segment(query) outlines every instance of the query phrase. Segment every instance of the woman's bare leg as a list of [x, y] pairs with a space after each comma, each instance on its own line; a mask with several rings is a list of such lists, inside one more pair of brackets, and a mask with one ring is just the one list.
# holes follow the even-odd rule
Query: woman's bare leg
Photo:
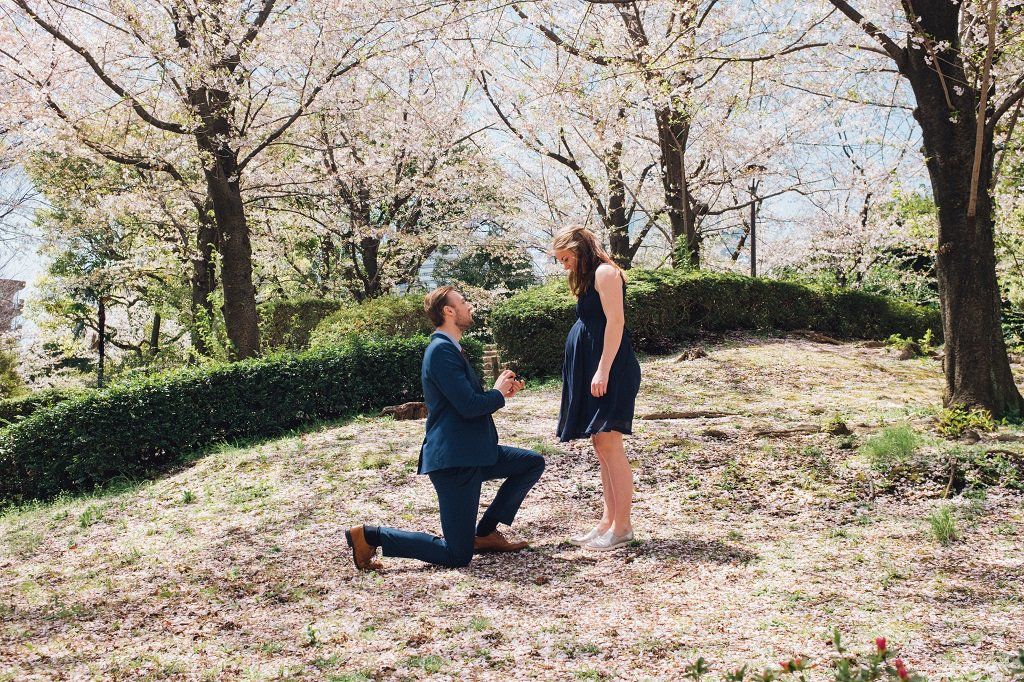
[[631, 506], [634, 489], [632, 470], [625, 454], [621, 433], [612, 431], [595, 434], [592, 438], [596, 449], [600, 454], [608, 479], [604, 484], [611, 492], [610, 499], [606, 492], [606, 502], [610, 504], [612, 520], [611, 529], [615, 536], [624, 535], [632, 529], [631, 518]]
[[599, 460], [603, 497], [603, 514], [597, 526], [598, 533], [603, 535], [611, 526], [614, 519], [614, 495], [608, 470], [605, 458], [601, 451], [597, 446], [596, 439], [592, 439], [594, 442], [595, 452]]

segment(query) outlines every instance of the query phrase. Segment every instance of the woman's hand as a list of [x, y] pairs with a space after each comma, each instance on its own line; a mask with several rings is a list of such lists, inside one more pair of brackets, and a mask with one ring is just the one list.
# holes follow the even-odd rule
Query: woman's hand
[[592, 379], [591, 386], [591, 393], [594, 397], [599, 398], [603, 396], [607, 393], [609, 378], [609, 371], [599, 366]]

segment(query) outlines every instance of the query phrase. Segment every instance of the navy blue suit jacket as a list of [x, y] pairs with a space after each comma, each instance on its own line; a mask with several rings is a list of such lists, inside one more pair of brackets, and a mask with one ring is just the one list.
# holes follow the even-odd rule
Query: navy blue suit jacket
[[425, 438], [420, 453], [418, 473], [424, 474], [446, 468], [494, 465], [498, 459], [498, 436], [491, 414], [505, 405], [504, 396], [497, 390], [484, 391], [477, 376], [454, 343], [442, 334], [434, 333], [424, 355], [421, 372], [421, 378], [425, 402], [428, 409]]

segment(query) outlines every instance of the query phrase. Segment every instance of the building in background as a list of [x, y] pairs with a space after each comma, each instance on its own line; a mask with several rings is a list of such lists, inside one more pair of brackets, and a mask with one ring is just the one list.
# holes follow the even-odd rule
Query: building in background
[[23, 304], [21, 292], [26, 286], [26, 281], [11, 279], [0, 279], [0, 334], [15, 332], [15, 336], [22, 326], [23, 322], [21, 315]]

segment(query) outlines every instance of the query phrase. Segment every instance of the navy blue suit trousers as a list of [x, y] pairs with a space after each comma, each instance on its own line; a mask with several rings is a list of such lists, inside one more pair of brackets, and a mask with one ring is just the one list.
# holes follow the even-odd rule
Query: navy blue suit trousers
[[437, 492], [443, 537], [419, 532], [412, 532], [382, 526], [378, 528], [380, 546], [385, 556], [411, 558], [446, 567], [459, 567], [468, 565], [472, 558], [482, 483], [487, 480], [505, 479], [484, 515], [510, 526], [526, 496], [543, 473], [545, 462], [542, 456], [530, 450], [508, 446], [498, 446], [498, 461], [491, 465], [454, 467], [430, 471], [428, 475]]

